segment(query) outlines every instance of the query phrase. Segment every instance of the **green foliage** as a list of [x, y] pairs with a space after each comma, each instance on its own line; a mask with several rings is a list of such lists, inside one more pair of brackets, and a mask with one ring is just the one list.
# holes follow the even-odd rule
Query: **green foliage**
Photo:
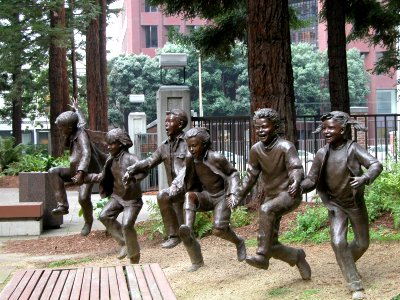
[[247, 208], [243, 206], [239, 206], [232, 212], [230, 221], [232, 226], [233, 227], [237, 228], [242, 227], [248, 225], [250, 225], [254, 216], [249, 212]]
[[1, 172], [10, 164], [16, 161], [20, 158], [21, 153], [22, 145], [20, 145], [14, 146], [14, 138], [0, 138], [0, 172]]
[[[101, 212], [106, 204], [109, 200], [109, 197], [105, 197], [107, 198], [102, 198], [98, 200], [93, 202], [93, 211], [96, 218], [97, 219], [99, 219], [100, 215]], [[83, 215], [83, 213], [82, 208], [80, 208], [78, 214], [81, 218]]]
[[62, 166], [69, 166], [69, 157], [67, 153], [64, 154], [64, 156], [57, 158], [51, 156], [45, 153], [39, 151], [31, 154], [25, 154], [21, 156], [18, 161], [15, 161], [7, 165], [5, 170], [2, 171], [6, 175], [17, 175], [21, 172], [43, 172], [48, 171], [51, 167]]
[[400, 164], [392, 164], [389, 171], [389, 169], [384, 170], [372, 185], [366, 187], [365, 199], [369, 214], [370, 221], [374, 221], [376, 219], [384, 212], [388, 212], [392, 214], [395, 229], [398, 229], [400, 225]]
[[[164, 236], [165, 232], [159, 207], [158, 207], [157, 203], [148, 203], [149, 211], [149, 221], [145, 222], [145, 224], [141, 224], [137, 226], [137, 230], [139, 234], [149, 233], [150, 239], [154, 238], [155, 234], [160, 234]], [[197, 212], [195, 221], [194, 226], [194, 231], [196, 236], [200, 238], [212, 232], [213, 224], [213, 211], [208, 212]], [[240, 227], [245, 226], [251, 223], [252, 217], [245, 207], [239, 207], [232, 212], [231, 219], [231, 223], [233, 227]]]
[[[301, 43], [291, 46], [292, 52], [292, 60], [294, 80], [295, 100], [297, 113], [305, 115], [313, 115], [330, 109], [328, 84], [324, 84], [328, 82], [328, 72], [327, 53], [318, 51], [314, 46], [306, 43]], [[348, 81], [350, 101], [352, 106], [361, 106], [366, 104], [366, 98], [369, 93], [368, 82], [369, 84], [369, 75], [364, 69], [364, 62], [359, 50], [354, 48], [347, 51]]]
[[279, 287], [277, 288], [272, 289], [268, 292], [268, 296], [275, 298], [275, 297], [279, 297], [279, 298], [288, 294], [292, 292], [292, 290], [288, 288]]
[[305, 212], [298, 214], [296, 220], [296, 224], [291, 224], [292, 228], [291, 230], [284, 233], [281, 237], [281, 239], [286, 241], [293, 242], [305, 242], [310, 241], [314, 242], [319, 243], [329, 240], [329, 235], [327, 234], [329, 230], [327, 222], [328, 216], [327, 209], [320, 203], [312, 206], [308, 206]]

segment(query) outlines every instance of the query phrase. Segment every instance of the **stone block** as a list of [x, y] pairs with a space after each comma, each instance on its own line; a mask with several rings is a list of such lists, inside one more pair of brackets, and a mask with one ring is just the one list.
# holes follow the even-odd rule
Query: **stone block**
[[22, 219], [18, 220], [6, 219], [2, 219], [0, 222], [0, 236], [23, 236], [40, 235], [43, 228], [43, 224], [42, 219], [38, 220], [30, 219]]
[[50, 184], [49, 176], [51, 176], [46, 172], [21, 172], [19, 175], [19, 202], [42, 202], [44, 207], [43, 222], [43, 228], [58, 228], [63, 222], [63, 215], [52, 215], [51, 210], [57, 207], [57, 201], [54, 196], [54, 193]]

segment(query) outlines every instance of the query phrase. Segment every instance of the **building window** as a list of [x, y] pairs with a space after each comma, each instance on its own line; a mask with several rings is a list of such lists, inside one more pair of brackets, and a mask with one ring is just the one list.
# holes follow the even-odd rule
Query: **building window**
[[189, 33], [190, 35], [191, 31], [192, 31], [196, 29], [200, 27], [197, 25], [189, 25], [187, 26], [186, 27], [188, 35]]
[[158, 12], [158, 7], [156, 6], [152, 6], [148, 4], [148, 1], [145, 1], [145, 5], [144, 6], [145, 12]]
[[376, 52], [376, 62], [378, 62], [382, 59], [385, 52]]
[[144, 26], [145, 34], [145, 40], [146, 44], [145, 47], [148, 48], [157, 48], [158, 46], [158, 41], [157, 26]]
[[396, 90], [392, 89], [394, 90], [376, 90], [376, 102], [377, 100], [376, 107], [376, 113], [381, 114], [394, 113], [396, 110]]

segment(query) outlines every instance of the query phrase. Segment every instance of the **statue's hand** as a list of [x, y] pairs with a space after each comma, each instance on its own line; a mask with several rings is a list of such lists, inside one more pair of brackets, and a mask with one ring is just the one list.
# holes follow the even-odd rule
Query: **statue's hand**
[[300, 182], [294, 180], [292, 184], [289, 185], [289, 187], [288, 191], [289, 195], [293, 198], [297, 197], [301, 192]]
[[74, 98], [70, 101], [72, 102], [68, 105], [72, 108], [72, 110], [75, 112], [79, 110], [79, 106], [78, 101], [76, 98]]
[[133, 173], [131, 173], [128, 171], [126, 171], [126, 172], [122, 178], [122, 181], [124, 185], [128, 185], [129, 183], [130, 182], [135, 179]]
[[350, 177], [350, 184], [353, 189], [356, 189], [360, 187], [365, 184], [367, 180], [365, 176], [361, 176], [359, 177]]
[[83, 183], [84, 176], [84, 172], [82, 171], [78, 171], [74, 177], [72, 177], [72, 182], [79, 185], [82, 185]]
[[226, 204], [228, 208], [232, 210], [238, 206], [240, 204], [241, 200], [237, 195], [231, 194], [226, 199]]
[[179, 191], [179, 190], [173, 183], [169, 188], [169, 196], [172, 197], [177, 195]]

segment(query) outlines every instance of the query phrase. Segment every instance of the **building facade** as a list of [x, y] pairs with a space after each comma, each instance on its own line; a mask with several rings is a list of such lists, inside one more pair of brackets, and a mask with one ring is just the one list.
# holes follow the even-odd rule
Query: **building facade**
[[138, 54], [142, 53], [154, 57], [156, 53], [157, 48], [162, 48], [168, 40], [168, 33], [171, 29], [181, 33], [187, 33], [195, 27], [203, 25], [208, 22], [199, 18], [188, 20], [178, 16], [165, 16], [158, 7], [150, 6], [146, 0], [123, 0], [122, 7], [122, 12], [119, 19], [121, 30], [119, 39], [121, 44], [120, 49], [120, 54]]

